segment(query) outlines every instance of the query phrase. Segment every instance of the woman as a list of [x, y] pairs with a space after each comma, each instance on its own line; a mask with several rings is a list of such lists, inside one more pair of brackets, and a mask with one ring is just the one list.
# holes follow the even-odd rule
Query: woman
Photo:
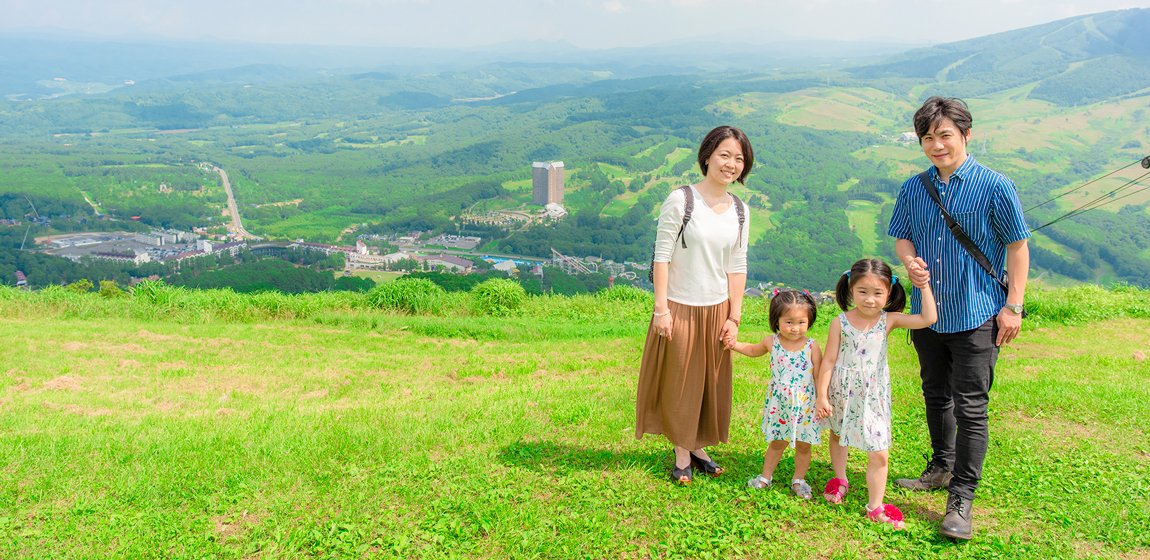
[[[750, 142], [740, 129], [722, 125], [708, 133], [699, 147], [698, 162], [704, 179], [688, 188], [674, 189], [660, 209], [653, 262], [654, 308], [640, 369], [637, 405], [636, 439], [647, 433], [664, 434], [674, 447], [675, 461], [671, 479], [682, 485], [692, 482], [692, 464], [713, 477], [724, 471], [708, 454], [704, 447], [728, 440], [732, 393], [732, 356], [723, 346], [735, 343], [741, 315], [747, 268], [748, 208], [727, 190], [733, 181], [743, 184], [754, 163]], [[693, 197], [689, 221], [683, 226], [688, 196]]]

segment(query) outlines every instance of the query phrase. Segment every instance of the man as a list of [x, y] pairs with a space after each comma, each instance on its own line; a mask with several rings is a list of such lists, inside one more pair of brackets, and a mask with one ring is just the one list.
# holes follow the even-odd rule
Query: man
[[[928, 271], [937, 302], [939, 320], [933, 327], [913, 331], [912, 337], [918, 357], [933, 455], [919, 479], [896, 479], [896, 485], [913, 490], [949, 489], [949, 495], [939, 532], [947, 537], [965, 540], [972, 538], [971, 508], [988, 445], [988, 401], [999, 347], [1012, 341], [1021, 329], [1024, 294], [1029, 268], [1027, 239], [1030, 235], [1014, 185], [1008, 178], [977, 163], [967, 152], [973, 118], [964, 101], [931, 96], [914, 115], [914, 124], [922, 149], [933, 165], [927, 172], [945, 208], [986, 256], [999, 278], [1003, 277], [1003, 260], [1010, 277], [1008, 291], [986, 272], [948, 229], [937, 204], [931, 199], [918, 175], [902, 184], [887, 234], [896, 239], [896, 250], [912, 281], [925, 280]], [[911, 313], [920, 313], [919, 290], [912, 291]]]

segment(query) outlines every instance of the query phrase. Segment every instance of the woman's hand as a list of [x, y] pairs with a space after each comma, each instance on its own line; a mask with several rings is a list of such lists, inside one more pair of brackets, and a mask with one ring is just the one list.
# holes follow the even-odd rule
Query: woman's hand
[[662, 312], [653, 312], [653, 324], [656, 334], [669, 340], [671, 339], [673, 322], [670, 310], [669, 309]]
[[724, 323], [721, 333], [719, 338], [725, 349], [730, 349], [737, 342], [738, 328], [738, 324], [732, 319], [728, 318]]

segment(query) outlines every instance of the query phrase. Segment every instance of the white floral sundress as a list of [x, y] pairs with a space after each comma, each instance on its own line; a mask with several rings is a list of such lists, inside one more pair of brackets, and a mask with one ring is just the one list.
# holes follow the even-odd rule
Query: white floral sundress
[[858, 448], [869, 452], [889, 449], [891, 445], [891, 392], [890, 375], [887, 360], [887, 313], [882, 311], [877, 324], [863, 332], [851, 325], [844, 314], [840, 314], [841, 335], [837, 358], [830, 381], [828, 397], [834, 411], [828, 419], [829, 428], [840, 436], [840, 445]]
[[763, 416], [762, 431], [767, 441], [790, 441], [792, 448], [796, 441], [819, 445], [821, 426], [816, 419], [815, 398], [815, 386], [811, 359], [813, 339], [808, 338], [802, 349], [793, 352], [784, 349], [777, 334], [773, 339], [770, 361], [771, 378], [766, 394]]

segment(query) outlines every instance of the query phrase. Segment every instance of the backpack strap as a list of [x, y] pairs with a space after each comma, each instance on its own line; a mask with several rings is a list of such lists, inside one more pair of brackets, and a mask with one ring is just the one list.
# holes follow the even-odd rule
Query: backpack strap
[[685, 228], [690, 221], [692, 215], [694, 204], [694, 197], [690, 185], [684, 185], [678, 188], [683, 192], [685, 201], [684, 212], [680, 229], [675, 239], [680, 241], [683, 248], [687, 248], [683, 234]]
[[733, 200], [736, 209], [739, 228], [736, 247], [741, 246], [743, 231], [745, 220], [745, 211], [744, 206], [740, 198], [733, 193], [729, 193]]
[[[680, 229], [675, 239], [680, 241], [683, 248], [687, 248], [683, 234], [685, 228], [690, 221], [694, 205], [694, 197], [690, 185], [684, 185], [678, 188], [683, 191], [685, 201], [684, 212]], [[737, 240], [737, 246], [741, 246], [744, 224], [746, 220], [744, 204], [739, 197], [733, 193], [728, 193], [732, 198], [736, 210], [739, 228]]]

